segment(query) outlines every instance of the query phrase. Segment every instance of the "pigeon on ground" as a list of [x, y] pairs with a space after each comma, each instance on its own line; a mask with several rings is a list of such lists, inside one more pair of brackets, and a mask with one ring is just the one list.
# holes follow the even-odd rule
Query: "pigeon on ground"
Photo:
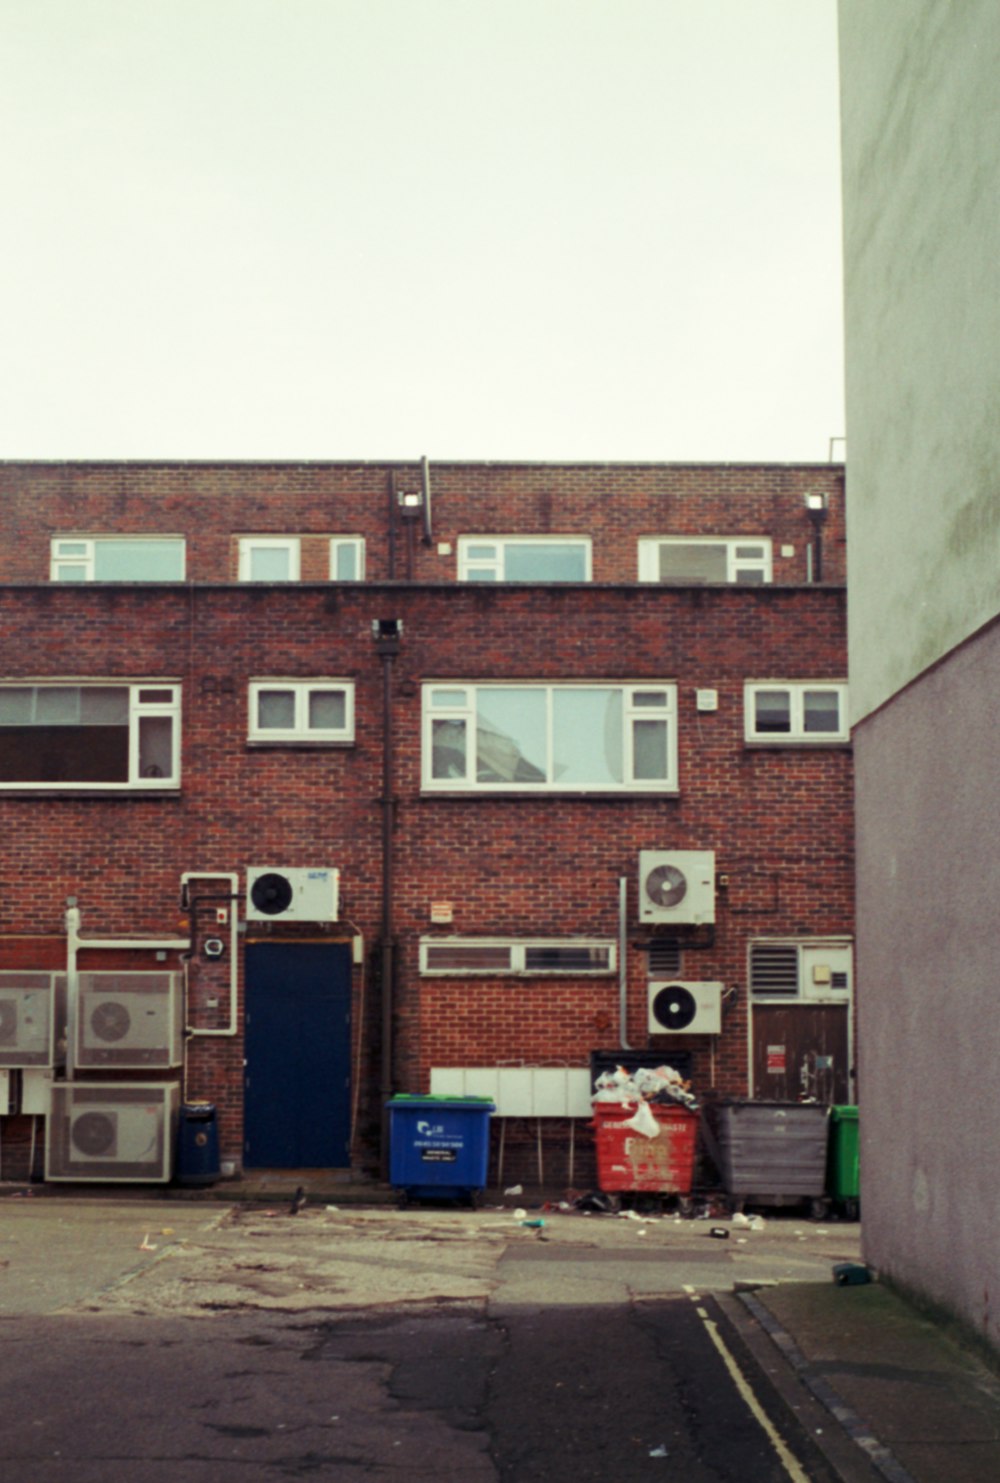
[[289, 1212], [290, 1215], [297, 1215], [305, 1206], [307, 1202], [307, 1196], [303, 1186], [299, 1186], [296, 1190], [293, 1196]]

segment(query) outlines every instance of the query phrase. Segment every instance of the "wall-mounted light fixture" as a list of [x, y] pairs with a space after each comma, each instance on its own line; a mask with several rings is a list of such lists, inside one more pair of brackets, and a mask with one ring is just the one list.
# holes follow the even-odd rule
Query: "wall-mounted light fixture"
[[402, 516], [409, 518], [420, 518], [423, 506], [423, 494], [419, 491], [398, 491], [398, 504]]
[[804, 506], [814, 529], [815, 542], [814, 547], [813, 580], [820, 582], [823, 576], [822, 568], [823, 528], [828, 517], [829, 495], [824, 491], [807, 491], [804, 496]]

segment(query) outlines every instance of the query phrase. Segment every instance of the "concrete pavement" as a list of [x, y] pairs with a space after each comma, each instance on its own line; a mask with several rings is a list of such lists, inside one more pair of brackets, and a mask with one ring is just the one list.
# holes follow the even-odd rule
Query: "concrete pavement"
[[834, 1265], [859, 1260], [859, 1226], [847, 1223], [818, 1224], [786, 1214], [753, 1231], [724, 1218], [707, 1221], [547, 1212], [506, 1208], [454, 1210], [446, 1204], [403, 1211], [328, 1201], [291, 1217], [283, 1191], [275, 1203], [229, 1205], [203, 1201], [41, 1197], [0, 1200], [0, 1315], [96, 1312], [111, 1317], [141, 1315], [166, 1320], [244, 1312], [308, 1315], [486, 1305], [495, 1313], [640, 1304], [685, 1294], [695, 1302], [714, 1294], [733, 1343], [811, 1433], [838, 1475], [852, 1483], [979, 1483], [1000, 1475], [1000, 1378], [981, 1358], [880, 1283], [841, 1287], [833, 1282]]

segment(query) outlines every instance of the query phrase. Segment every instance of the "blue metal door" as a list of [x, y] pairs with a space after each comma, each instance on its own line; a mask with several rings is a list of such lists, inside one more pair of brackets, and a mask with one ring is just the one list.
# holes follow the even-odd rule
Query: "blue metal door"
[[350, 1115], [350, 1073], [351, 951], [348, 943], [247, 943], [245, 956], [246, 976], [244, 1127], [244, 1162], [248, 1168], [329, 1168], [349, 1165]]

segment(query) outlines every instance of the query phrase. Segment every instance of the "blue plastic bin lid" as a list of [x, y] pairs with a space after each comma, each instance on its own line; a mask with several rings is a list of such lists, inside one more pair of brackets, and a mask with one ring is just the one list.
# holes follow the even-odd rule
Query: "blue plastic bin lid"
[[404, 1107], [436, 1106], [457, 1108], [468, 1107], [495, 1112], [495, 1104], [491, 1098], [467, 1095], [396, 1094], [385, 1104], [387, 1108]]

